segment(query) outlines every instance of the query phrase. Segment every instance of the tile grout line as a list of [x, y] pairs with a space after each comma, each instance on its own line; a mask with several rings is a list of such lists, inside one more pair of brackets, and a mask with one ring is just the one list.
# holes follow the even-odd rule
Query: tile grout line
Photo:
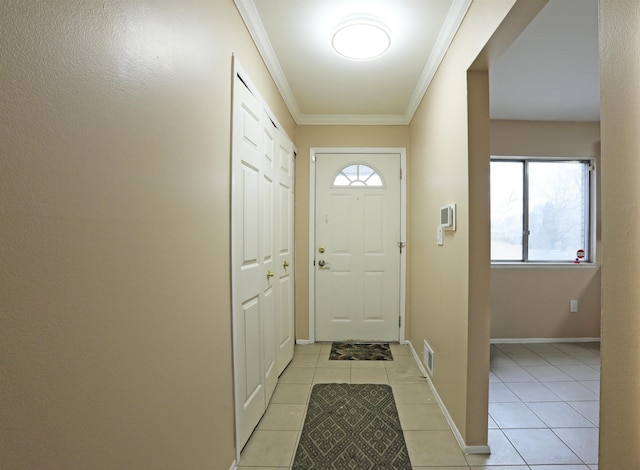
[[[517, 448], [504, 431], [506, 429], [545, 429], [551, 432], [583, 465], [589, 467], [594, 464], [587, 463], [569, 444], [568, 445], [554, 429], [573, 429], [577, 430], [588, 429], [599, 429], [599, 427], [590, 419], [570, 404], [569, 400], [564, 399], [559, 396], [560, 401], [540, 401], [526, 400], [519, 396], [509, 385], [517, 383], [533, 383], [535, 382], [507, 382], [501, 377], [495, 373], [495, 370], [491, 370], [501, 383], [517, 397], [518, 402], [489, 402], [492, 403], [521, 403], [547, 427], [543, 428], [503, 428], [489, 413], [489, 416], [496, 424], [498, 430], [505, 436], [522, 459], [526, 462], [524, 458]], [[588, 422], [593, 425], [588, 427], [578, 427], [556, 428], [552, 427], [529, 405], [533, 403], [564, 403], [576, 412]], [[550, 382], [564, 382], [577, 384], [592, 392], [597, 395], [594, 391], [585, 386], [580, 380], [570, 375], [560, 368], [559, 365], [551, 364], [551, 366], [570, 377], [570, 380], [554, 381], [542, 380], [534, 376], [536, 383], [539, 383], [555, 394], [555, 392], [546, 384]], [[517, 354], [511, 351], [511, 355], [506, 351], [500, 350], [500, 352], [515, 363], [515, 366], [503, 366], [504, 368], [509, 367], [519, 367], [529, 372], [526, 367], [518, 363], [512, 356]], [[572, 356], [581, 363], [579, 364], [567, 364], [564, 366], [571, 366], [575, 365], [591, 367], [594, 370], [591, 364], [584, 363], [578, 358], [563, 351], [563, 355]], [[542, 357], [535, 351], [530, 352], [535, 356]], [[573, 400], [576, 401], [599, 401], [599, 395], [597, 400]], [[493, 366], [489, 369], [494, 369], [497, 367]]]

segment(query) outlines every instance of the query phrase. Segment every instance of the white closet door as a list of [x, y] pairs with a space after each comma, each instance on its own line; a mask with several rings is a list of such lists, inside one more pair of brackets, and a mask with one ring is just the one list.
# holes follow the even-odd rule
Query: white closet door
[[294, 190], [294, 172], [295, 158], [292, 143], [283, 131], [278, 131], [277, 135], [276, 166], [276, 205], [275, 210], [276, 270], [278, 282], [276, 315], [276, 360], [278, 375], [284, 370], [293, 357], [295, 339], [294, 320], [294, 227], [293, 219]]
[[260, 193], [260, 198], [262, 203], [261, 220], [262, 224], [261, 235], [262, 260], [267, 282], [263, 287], [265, 306], [262, 318], [262, 358], [266, 405], [268, 404], [277, 384], [277, 380], [280, 373], [276, 365], [276, 335], [277, 321], [275, 315], [277, 307], [279, 286], [274, 276], [269, 275], [277, 269], [276, 234], [277, 225], [274, 218], [277, 189], [276, 174], [276, 141], [277, 131], [264, 112], [264, 133], [262, 163], [262, 187]]
[[243, 448], [263, 414], [277, 384], [278, 377], [293, 357], [294, 342], [293, 239], [293, 145], [286, 135], [275, 127], [259, 101], [236, 76], [234, 87], [232, 143], [232, 192], [231, 237], [233, 342], [236, 419], [236, 441], [239, 450]]
[[232, 151], [232, 289], [234, 368], [237, 443], [242, 448], [266, 409], [264, 349], [265, 345], [265, 324], [273, 314], [275, 296], [270, 281], [267, 277], [268, 263], [273, 261], [272, 249], [265, 250], [264, 234], [269, 232], [264, 223], [264, 192], [273, 194], [273, 184], [269, 184], [269, 175], [263, 171], [265, 155], [265, 114], [260, 104], [241, 82], [236, 78], [234, 97]]

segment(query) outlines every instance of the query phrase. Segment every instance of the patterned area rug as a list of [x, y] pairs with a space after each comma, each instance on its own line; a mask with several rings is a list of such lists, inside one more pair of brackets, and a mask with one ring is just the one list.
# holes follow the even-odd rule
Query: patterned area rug
[[329, 359], [332, 360], [381, 360], [392, 361], [393, 357], [388, 343], [356, 343], [334, 342], [332, 346]]
[[391, 387], [384, 384], [316, 384], [312, 390], [306, 417], [292, 468], [296, 470], [311, 470], [315, 469], [330, 470], [411, 470], [411, 466]]

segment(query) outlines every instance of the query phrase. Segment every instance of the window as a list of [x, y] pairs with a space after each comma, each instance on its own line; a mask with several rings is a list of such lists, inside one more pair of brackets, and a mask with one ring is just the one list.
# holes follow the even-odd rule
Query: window
[[592, 165], [590, 160], [557, 160], [528, 158], [522, 159], [492, 159], [490, 168], [491, 200], [491, 260], [499, 262], [575, 262], [578, 250], [585, 250], [585, 258], [581, 261], [590, 261], [591, 220], [591, 173]]
[[382, 187], [383, 185], [380, 175], [372, 168], [363, 164], [353, 164], [342, 169], [335, 178], [333, 182], [333, 187], [347, 187], [351, 186], [370, 187]]

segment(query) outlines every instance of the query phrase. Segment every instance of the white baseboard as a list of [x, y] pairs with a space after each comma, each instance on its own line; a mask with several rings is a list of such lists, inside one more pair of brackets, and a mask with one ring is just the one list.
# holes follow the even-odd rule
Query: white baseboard
[[297, 339], [296, 342], [296, 344], [301, 345], [305, 345], [314, 344], [314, 342], [307, 339]]
[[569, 343], [592, 342], [599, 342], [602, 340], [598, 337], [588, 337], [586, 338], [499, 338], [491, 339], [489, 343], [494, 344], [526, 343], [528, 344], [535, 343]]
[[491, 452], [489, 445], [483, 446], [467, 446], [456, 425], [436, 390], [426, 369], [426, 368], [420, 359], [412, 344], [409, 340], [405, 340], [405, 344], [409, 345], [411, 351], [422, 373], [435, 397], [437, 402], [447, 421], [461, 449], [467, 454], [490, 454]]

